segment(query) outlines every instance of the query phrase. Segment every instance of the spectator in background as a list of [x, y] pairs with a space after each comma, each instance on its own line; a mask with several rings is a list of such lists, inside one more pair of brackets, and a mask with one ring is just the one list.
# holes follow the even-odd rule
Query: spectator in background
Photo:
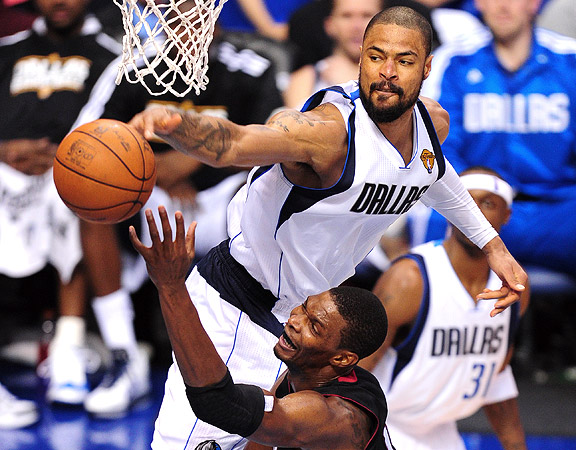
[[[293, 59], [293, 71], [305, 65], [313, 64], [329, 56], [333, 52], [334, 40], [326, 33], [324, 22], [330, 13], [333, 0], [312, 0], [294, 11], [290, 17], [289, 24], [289, 41]], [[385, 0], [382, 8], [397, 6], [408, 6], [421, 14], [432, 24], [430, 8], [415, 0]], [[433, 48], [438, 45], [437, 34], [433, 25]]]
[[363, 37], [366, 26], [372, 17], [384, 7], [384, 0], [332, 0], [330, 12], [324, 22], [324, 29], [326, 33], [334, 43], [333, 49], [330, 55], [314, 64], [304, 66], [292, 73], [290, 77], [290, 83], [284, 93], [285, 105], [289, 108], [301, 108], [306, 100], [315, 92], [323, 88], [346, 82], [358, 77], [359, 64]]
[[[46, 308], [58, 308], [55, 336], [49, 348], [49, 383], [47, 393], [47, 401], [73, 404], [82, 403], [88, 391], [84, 361], [79, 351], [84, 343], [85, 326], [83, 317], [86, 297], [83, 274], [79, 267], [81, 256], [78, 234], [78, 221], [59, 199], [53, 183], [51, 169], [57, 145], [70, 129], [71, 125], [88, 98], [96, 80], [118, 53], [120, 47], [114, 40], [100, 33], [100, 24], [95, 18], [85, 16], [88, 0], [36, 0], [35, 4], [41, 17], [34, 22], [33, 29], [0, 39], [0, 94], [2, 109], [0, 124], [0, 274], [0, 306], [9, 310], [1, 315], [13, 326], [22, 315], [35, 311], [39, 317]], [[13, 413], [0, 412], [4, 427], [25, 423], [19, 421], [25, 415], [14, 398], [9, 402], [0, 401], [0, 409], [12, 408]], [[29, 421], [38, 415], [28, 404]]]
[[[134, 315], [131, 295], [139, 289], [147, 275], [143, 260], [137, 255], [128, 240], [128, 225], [133, 224], [140, 228], [142, 216], [138, 215], [131, 220], [114, 226], [82, 222], [81, 228], [84, 255], [94, 294], [92, 305], [105, 344], [112, 351], [113, 363], [103, 381], [88, 397], [84, 405], [87, 411], [100, 417], [113, 417], [126, 413], [136, 400], [148, 393], [150, 386], [147, 356], [138, 349], [133, 321]], [[148, 108], [167, 106], [176, 111], [194, 111], [200, 114], [227, 118], [239, 124], [264, 123], [275, 109], [282, 106], [281, 96], [276, 87], [275, 69], [271, 61], [249, 49], [235, 47], [217, 27], [209, 52], [208, 72], [209, 84], [197, 95], [192, 91], [182, 98], [170, 93], [152, 97], [143, 85], [130, 83], [125, 80], [119, 85], [115, 85], [116, 70], [110, 70], [103, 75], [90, 100], [78, 118], [75, 126], [103, 117], [128, 122], [134, 115]], [[199, 220], [196, 249], [198, 257], [226, 238], [226, 208], [229, 201], [246, 179], [246, 173], [233, 169], [216, 169], [203, 165], [158, 140], [152, 143], [157, 163], [157, 185], [148, 204], [162, 204], [171, 209], [179, 209], [184, 213], [187, 221]], [[182, 79], [173, 87], [180, 91], [185, 90]], [[181, 7], [189, 6], [193, 2], [184, 2]], [[150, 340], [153, 336], [149, 334], [142, 338]], [[154, 296], [152, 306], [157, 304]], [[154, 314], [141, 310], [149, 316]]]
[[456, 45], [449, 45], [436, 50], [431, 75], [423, 86], [422, 94], [436, 98], [451, 115], [450, 134], [443, 146], [444, 153], [458, 171], [478, 163], [498, 170], [517, 192], [514, 215], [502, 232], [503, 239], [520, 262], [539, 266], [576, 275], [576, 261], [572, 256], [576, 247], [576, 142], [576, 87], [572, 75], [576, 70], [576, 41], [549, 31], [533, 27], [540, 0], [518, 0], [511, 2], [496, 0], [477, 0], [477, 5], [490, 32], [484, 32]]
[[[456, 422], [483, 408], [504, 450], [526, 450], [525, 437], [519, 415], [517, 401], [518, 390], [509, 364], [513, 351], [514, 338], [519, 319], [529, 305], [529, 289], [523, 292], [520, 302], [493, 319], [488, 314], [492, 303], [477, 299], [475, 293], [498, 285], [498, 278], [490, 270], [485, 257], [458, 229], [453, 228], [450, 237], [443, 241], [433, 241], [413, 248], [411, 253], [400, 258], [379, 279], [374, 290], [387, 310], [389, 325], [388, 335], [381, 349], [359, 363], [378, 378], [387, 398], [390, 412], [387, 423], [392, 441], [398, 449], [464, 450], [465, 446], [457, 431]], [[463, 172], [460, 179], [491, 224], [499, 231], [510, 217], [513, 189], [490, 169], [474, 168]]]

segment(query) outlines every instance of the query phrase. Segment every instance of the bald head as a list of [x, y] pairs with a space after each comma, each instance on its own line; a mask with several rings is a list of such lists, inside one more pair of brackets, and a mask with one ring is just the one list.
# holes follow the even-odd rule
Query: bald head
[[394, 25], [413, 30], [418, 31], [422, 37], [424, 48], [426, 52], [426, 56], [430, 55], [432, 48], [432, 27], [426, 18], [414, 10], [408, 7], [399, 6], [385, 9], [375, 15], [371, 20], [367, 26], [364, 34], [364, 38], [375, 25]]

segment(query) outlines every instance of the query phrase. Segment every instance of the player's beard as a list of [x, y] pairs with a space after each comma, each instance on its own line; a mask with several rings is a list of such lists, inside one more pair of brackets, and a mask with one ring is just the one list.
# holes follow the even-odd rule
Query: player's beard
[[[359, 80], [360, 90], [360, 98], [365, 109], [372, 120], [376, 123], [388, 123], [393, 122], [414, 106], [419, 96], [422, 84], [422, 81], [419, 87], [414, 92], [407, 96], [403, 88], [387, 81], [374, 82], [370, 84], [368, 96], [362, 89], [361, 79]], [[389, 106], [377, 107], [370, 99], [372, 93], [376, 90], [383, 90], [385, 89], [398, 95], [399, 100], [396, 104]]]

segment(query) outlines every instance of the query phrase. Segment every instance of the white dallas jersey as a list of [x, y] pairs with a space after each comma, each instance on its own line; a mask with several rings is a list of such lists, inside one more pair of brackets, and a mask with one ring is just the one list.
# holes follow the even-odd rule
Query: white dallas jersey
[[[480, 301], [476, 303], [461, 283], [453, 269], [441, 241], [434, 241], [415, 247], [410, 257], [419, 264], [424, 284], [422, 303], [416, 320], [407, 337], [399, 344], [389, 349], [372, 372], [379, 380], [386, 395], [389, 408], [388, 424], [393, 442], [395, 428], [409, 435], [425, 434], [435, 427], [470, 416], [485, 404], [494, 402], [488, 399], [498, 387], [491, 384], [504, 363], [509, 348], [509, 344], [518, 322], [519, 303], [515, 304], [495, 317], [489, 317], [494, 301]], [[486, 288], [499, 290], [502, 281], [491, 271]]]
[[348, 126], [349, 139], [348, 153], [344, 169], [337, 184], [325, 189], [312, 189], [295, 185], [286, 178], [280, 164], [254, 168], [249, 175], [247, 184], [232, 200], [228, 209], [228, 232], [231, 239], [230, 253], [254, 278], [279, 299], [272, 311], [281, 322], [286, 321], [291, 309], [308, 297], [340, 284], [352, 275], [356, 267], [378, 242], [383, 232], [402, 214], [408, 211], [443, 174], [446, 166], [436, 134], [427, 111], [420, 102], [414, 109], [414, 145], [411, 160], [406, 165], [400, 153], [387, 139], [368, 115], [360, 101], [357, 81], [317, 92], [303, 108], [310, 109], [327, 101], [337, 106]]

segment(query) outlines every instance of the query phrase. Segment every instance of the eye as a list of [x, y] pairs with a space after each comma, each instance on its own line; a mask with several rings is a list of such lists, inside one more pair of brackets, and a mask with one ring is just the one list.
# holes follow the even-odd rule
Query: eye
[[490, 210], [496, 208], [496, 203], [491, 199], [485, 199], [481, 201], [481, 208], [489, 209]]
[[316, 323], [311, 321], [310, 323], [311, 325], [312, 332], [316, 335], [320, 334], [319, 333], [319, 328]]

